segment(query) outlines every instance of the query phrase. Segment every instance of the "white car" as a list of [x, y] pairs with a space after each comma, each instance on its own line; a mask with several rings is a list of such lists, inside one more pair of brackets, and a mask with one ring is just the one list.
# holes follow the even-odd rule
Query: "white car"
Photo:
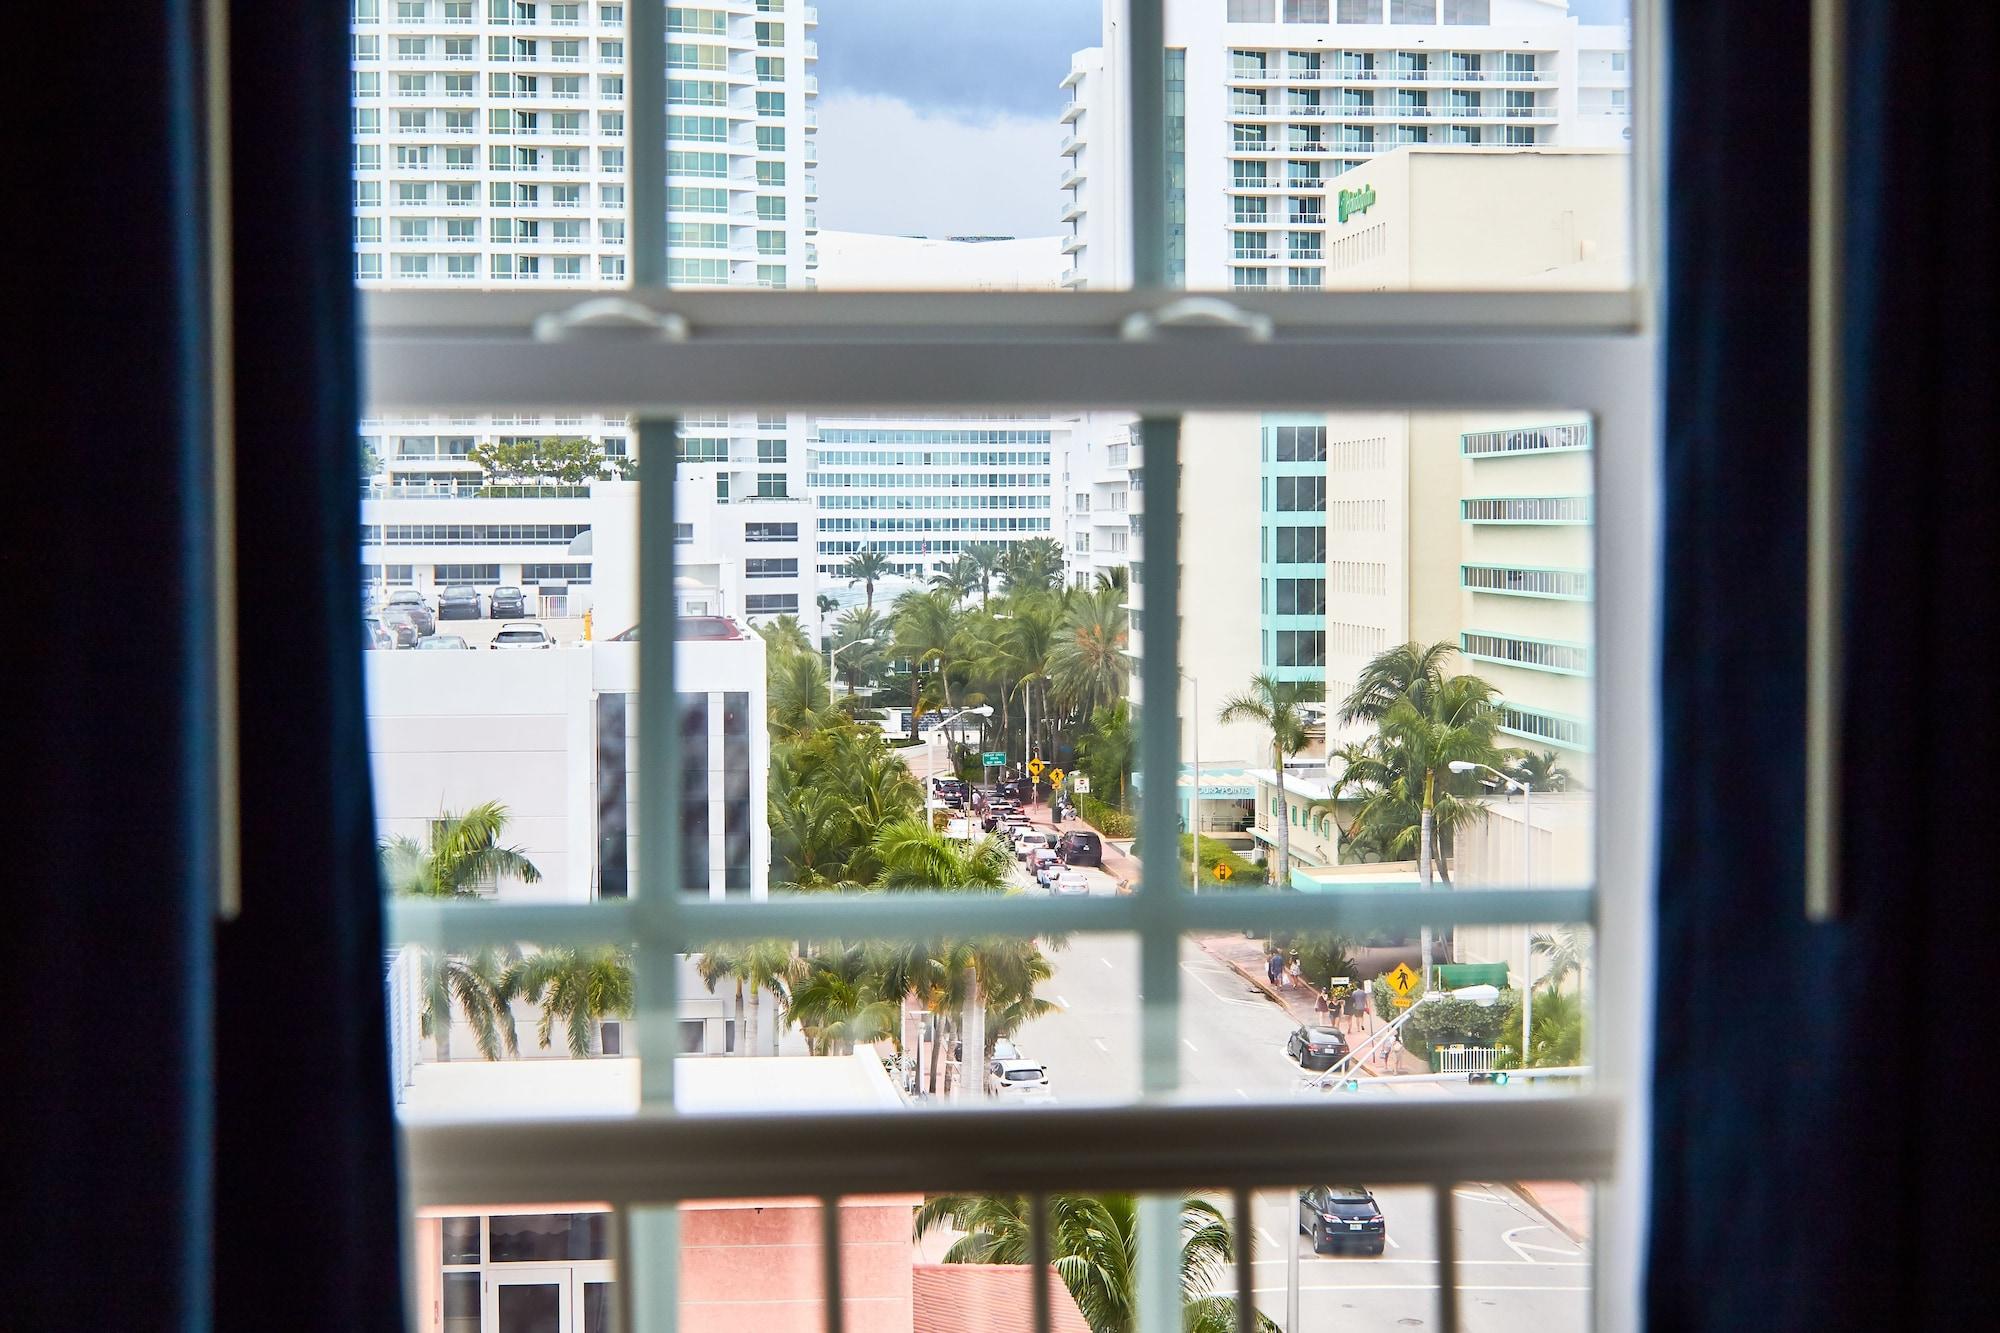
[[1064, 869], [1054, 877], [1050, 884], [1051, 893], [1056, 896], [1088, 896], [1090, 892], [1089, 879], [1081, 870], [1071, 869]]
[[547, 649], [554, 647], [554, 639], [545, 627], [536, 622], [528, 621], [510, 625], [500, 630], [488, 646], [492, 649]]
[[1027, 863], [1035, 849], [1046, 848], [1046, 842], [1040, 835], [1028, 830], [1024, 830], [1014, 835], [1013, 847], [1017, 860]]
[[986, 1090], [988, 1094], [1004, 1101], [1015, 1102], [1047, 1101], [1052, 1098], [1046, 1067], [1037, 1061], [1022, 1059], [996, 1059], [989, 1062], [986, 1079]]
[[1027, 861], [1027, 867], [1039, 885], [1048, 886], [1061, 868], [1061, 864], [1055, 852], [1044, 846], [1035, 846], [1030, 849]]

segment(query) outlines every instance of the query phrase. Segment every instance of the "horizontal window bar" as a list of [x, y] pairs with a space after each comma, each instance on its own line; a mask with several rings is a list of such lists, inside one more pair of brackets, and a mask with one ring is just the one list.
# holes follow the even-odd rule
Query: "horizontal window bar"
[[954, 1110], [915, 1114], [874, 1112], [739, 1116], [644, 1113], [629, 1118], [525, 1122], [478, 1121], [411, 1125], [403, 1129], [410, 1195], [416, 1206], [473, 1205], [501, 1199], [521, 1205], [589, 1198], [626, 1206], [715, 1198], [791, 1197], [808, 1181], [814, 1193], [870, 1195], [951, 1191], [1033, 1193], [1295, 1187], [1301, 1181], [1362, 1180], [1377, 1185], [1474, 1180], [1606, 1180], [1613, 1174], [1618, 1107], [1609, 1095], [1544, 1093], [1523, 1089], [1501, 1097], [1431, 1101], [1361, 1098], [1322, 1092], [1286, 1105], [1142, 1105], [1114, 1109]]
[[[413, 412], [576, 408], [663, 416], [690, 405], [735, 406], [1037, 408], [1110, 405], [1163, 411], [1357, 408], [1538, 408], [1556, 400], [1593, 410], [1647, 382], [1651, 344], [1610, 319], [1582, 330], [1536, 321], [1534, 297], [1363, 297], [1289, 307], [1265, 341], [1246, 341], [1239, 331], [1211, 328], [1163, 332], [1149, 340], [1127, 341], [1118, 334], [1121, 314], [1145, 310], [1126, 296], [975, 296], [950, 299], [807, 296], [766, 305], [763, 296], [735, 295], [711, 305], [685, 293], [659, 303], [688, 321], [685, 341], [663, 340], [653, 328], [590, 329], [560, 342], [536, 342], [528, 330], [535, 318], [570, 306], [556, 295], [388, 293], [371, 299], [381, 320], [370, 329], [366, 372], [373, 405]], [[1309, 305], [1323, 313], [1296, 318]]]
[[[389, 906], [389, 938], [394, 942], [434, 942], [460, 948], [520, 941], [550, 945], [631, 939], [680, 948], [701, 943], [764, 938], [919, 938], [934, 935], [1033, 935], [1064, 932], [1136, 931], [1144, 914], [1141, 894], [1095, 898], [929, 894], [826, 894], [755, 901], [690, 900], [672, 906], [676, 939], [661, 939], [642, 899], [581, 904], [398, 900]], [[1595, 893], [1587, 888], [1441, 891], [1356, 891], [1321, 894], [1243, 891], [1174, 896], [1176, 929], [1364, 929], [1429, 924], [1434, 926], [1595, 921]]]

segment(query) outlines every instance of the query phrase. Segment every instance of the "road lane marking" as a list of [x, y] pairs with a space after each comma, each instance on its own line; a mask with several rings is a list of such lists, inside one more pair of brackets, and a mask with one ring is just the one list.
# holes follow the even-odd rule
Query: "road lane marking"
[[1108, 1053], [1108, 1047], [1103, 1039], [1096, 1037], [1091, 1037], [1092, 1041], [1102, 1053]]
[[1460, 1188], [1452, 1190], [1455, 1198], [1471, 1201], [1502, 1205], [1508, 1207], [1514, 1207], [1512, 1202], [1495, 1196], [1487, 1192], [1473, 1192]]
[[1065, 996], [1057, 995], [1055, 998], [1058, 1005], [1062, 1008], [1066, 1010], [1071, 1007], [1069, 1002]]
[[1199, 1053], [1199, 1048], [1189, 1039], [1183, 1037], [1181, 1042], [1192, 1052]]
[[1100, 962], [1108, 968], [1114, 968], [1114, 964], [1107, 958], [1100, 956]]
[[1225, 995], [1217, 991], [1201, 978], [1198, 970], [1184, 961], [1178, 965], [1190, 974], [1201, 987], [1219, 1001], [1226, 1004], [1262, 1009], [1270, 1008], [1269, 1002], [1263, 999], [1249, 1000]]
[[[1260, 1226], [1254, 1226], [1253, 1228], [1259, 1238], [1261, 1238], [1267, 1245], [1275, 1247], [1276, 1243], [1274, 1239], [1265, 1229]], [[1284, 1262], [1282, 1261], [1257, 1261], [1260, 1262]]]
[[1233, 1090], [1239, 1097], [1247, 1101], [1250, 1100], [1249, 1095], [1241, 1088], [1239, 1087]]
[[[1385, 1239], [1390, 1247], [1396, 1249], [1401, 1249], [1400, 1243], [1392, 1236], [1385, 1235]], [[1405, 1262], [1403, 1261], [1393, 1261], [1396, 1262]]]
[[1549, 1230], [1541, 1224], [1529, 1224], [1510, 1229], [1501, 1235], [1502, 1240], [1523, 1262], [1541, 1266], [1555, 1266], [1549, 1261], [1532, 1259], [1527, 1252], [1532, 1251], [1556, 1255], [1565, 1259], [1575, 1259], [1581, 1252], [1572, 1248], [1558, 1248], [1515, 1239], [1523, 1232]]

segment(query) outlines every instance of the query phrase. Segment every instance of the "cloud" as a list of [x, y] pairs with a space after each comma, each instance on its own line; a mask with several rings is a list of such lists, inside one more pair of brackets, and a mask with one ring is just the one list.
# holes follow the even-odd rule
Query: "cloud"
[[1068, 71], [1072, 53], [1101, 42], [1101, 0], [820, 0], [821, 20], [814, 33], [821, 49], [816, 71], [827, 94], [897, 97], [927, 111], [1055, 117], [1065, 96], [1057, 86]]
[[948, 114], [928, 114], [899, 97], [823, 94], [818, 102], [819, 222], [827, 229], [910, 235], [1050, 235], [1057, 232], [1060, 125], [1050, 118], [1000, 114], [972, 120]]

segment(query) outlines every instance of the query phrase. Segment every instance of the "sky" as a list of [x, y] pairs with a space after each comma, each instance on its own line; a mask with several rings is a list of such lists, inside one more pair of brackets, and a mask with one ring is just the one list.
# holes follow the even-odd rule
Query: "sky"
[[[827, 229], [927, 235], [1055, 235], [1062, 128], [1056, 120], [1067, 94], [1059, 87], [1074, 51], [1101, 43], [1102, 0], [820, 0], [818, 77], [819, 221]], [[1571, 13], [1584, 22], [1622, 22], [1630, 0], [1572, 0]]]

